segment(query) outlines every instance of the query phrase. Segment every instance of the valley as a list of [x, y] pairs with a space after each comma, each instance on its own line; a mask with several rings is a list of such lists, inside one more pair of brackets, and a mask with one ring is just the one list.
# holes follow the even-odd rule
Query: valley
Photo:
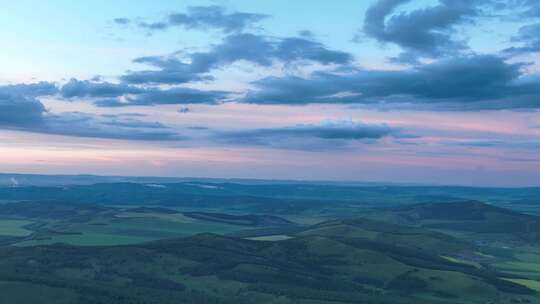
[[[260, 303], [412, 303], [483, 303], [538, 303], [540, 277], [540, 218], [534, 213], [508, 209], [509, 201], [488, 204], [471, 198], [479, 198], [478, 192], [456, 191], [451, 195], [457, 199], [427, 202], [420, 198], [427, 188], [392, 187], [375, 203], [364, 203], [382, 191], [379, 187], [342, 185], [297, 184], [293, 185], [213, 184], [209, 187], [190, 182], [185, 184], [165, 184], [161, 187], [133, 184], [114, 184], [13, 187], [0, 189], [0, 270], [0, 291], [25, 304], [35, 300], [21, 292], [28, 288], [40, 288], [44, 294], [60, 303], [174, 303], [181, 299], [186, 303], [252, 303], [255, 298]], [[324, 191], [340, 191], [335, 200]], [[428, 188], [426, 192], [442, 190]]]

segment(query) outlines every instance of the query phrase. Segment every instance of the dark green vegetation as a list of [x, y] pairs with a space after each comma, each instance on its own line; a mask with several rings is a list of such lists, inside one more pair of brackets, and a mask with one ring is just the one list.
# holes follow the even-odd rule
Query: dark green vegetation
[[[469, 249], [467, 245], [441, 234], [410, 228], [401, 233], [396, 226], [362, 220], [332, 221], [307, 228], [291, 239], [277, 242], [252, 241], [229, 237], [207, 234], [136, 245], [97, 247], [81, 247], [62, 245], [26, 247], [6, 247], [0, 250], [0, 289], [1, 295], [25, 300], [25, 291], [36, 286], [45, 289], [44, 295], [56, 296], [52, 303], [147, 303], [419, 303], [485, 303], [490, 300], [496, 303], [512, 303], [517, 300], [532, 304], [537, 299], [534, 291], [522, 285], [501, 279], [496, 271], [451, 261], [440, 256], [440, 252], [450, 254]], [[413, 246], [408, 240], [412, 237], [426, 241]], [[432, 252], [430, 244], [449, 244]], [[393, 237], [393, 241], [387, 240], [383, 236]], [[26, 303], [32, 303], [31, 294]]]
[[265, 228], [289, 226], [296, 226], [291, 222], [278, 216], [264, 215], [232, 215], [219, 213], [201, 212], [182, 212], [168, 208], [148, 207], [122, 208], [106, 206], [48, 201], [0, 203], [0, 237], [0, 241], [4, 244], [30, 245], [59, 243], [66, 243], [78, 245], [108, 245], [138, 243], [146, 241], [190, 235], [206, 232], [229, 233], [252, 227]]
[[408, 205], [391, 208], [373, 210], [366, 212], [364, 216], [395, 223], [434, 229], [464, 236], [470, 235], [479, 241], [493, 241], [513, 243], [519, 242], [524, 243], [538, 243], [540, 239], [540, 217], [533, 215], [525, 214], [476, 201], [460, 201], [442, 204], [432, 203]]
[[14, 303], [341, 303], [540, 303], [540, 222], [539, 189], [497, 189], [457, 187], [387, 186], [374, 184], [306, 183], [293, 182], [198, 180], [135, 178], [111, 178], [114, 183], [89, 184], [100, 177], [79, 176], [73, 185], [65, 184], [74, 177], [63, 176], [41, 182], [37, 176], [27, 177], [31, 186], [0, 187], [0, 295]]

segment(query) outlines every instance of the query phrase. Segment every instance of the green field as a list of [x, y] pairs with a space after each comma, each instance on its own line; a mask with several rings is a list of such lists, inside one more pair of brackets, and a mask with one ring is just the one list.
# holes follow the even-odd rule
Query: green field
[[3, 219], [1, 220], [0, 221], [0, 235], [5, 236], [13, 236], [18, 237], [30, 235], [32, 231], [29, 230], [23, 227], [32, 223], [31, 221], [23, 220], [13, 220]]
[[526, 278], [536, 280], [540, 279], [540, 246], [525, 246], [523, 247], [514, 249], [514, 253], [511, 258], [507, 258], [499, 262], [494, 263], [493, 266], [502, 271], [506, 273], [522, 276]]
[[107, 221], [101, 220], [99, 222], [77, 223], [62, 226], [62, 233], [52, 234], [36, 239], [28, 240], [17, 243], [18, 246], [26, 246], [41, 245], [59, 243], [66, 243], [76, 245], [115, 245], [132, 244], [155, 240], [171, 238], [191, 235], [199, 233], [208, 232], [223, 234], [236, 231], [242, 228], [238, 226], [209, 222], [193, 220], [185, 221], [174, 218], [150, 215], [150, 216], [127, 217], [113, 218]]
[[452, 262], [457, 263], [461, 263], [466, 265], [470, 265], [476, 268], [481, 268], [481, 265], [475, 262], [473, 262], [465, 260], [452, 257], [446, 256], [440, 256]]
[[291, 239], [293, 237], [286, 235], [271, 235], [267, 236], [256, 237], [246, 238], [252, 240], [267, 241], [279, 241]]

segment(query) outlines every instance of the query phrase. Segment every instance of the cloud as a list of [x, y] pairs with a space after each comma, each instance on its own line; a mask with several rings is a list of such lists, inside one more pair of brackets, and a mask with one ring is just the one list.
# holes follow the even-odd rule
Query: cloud
[[142, 128], [147, 129], [169, 129], [166, 125], [156, 121], [144, 121], [127, 117], [123, 115], [102, 115], [101, 117], [105, 119], [101, 124], [107, 126], [119, 127], [133, 129], [138, 129]]
[[483, 0], [482, 4], [488, 9], [486, 16], [491, 17], [497, 17], [504, 22], [520, 22], [533, 20], [540, 17], [540, 3], [536, 0]]
[[521, 10], [520, 14], [519, 14], [521, 18], [535, 18], [540, 17], [540, 3], [536, 0], [515, 0], [511, 1], [507, 0], [503, 0], [502, 3], [507, 8], [516, 10], [517, 9]]
[[50, 113], [42, 103], [32, 95], [48, 95], [54, 91], [42, 84], [24, 85], [6, 86], [0, 87], [0, 128], [5, 129], [47, 134], [52, 134], [69, 136], [117, 139], [144, 140], [182, 140], [186, 138], [157, 122], [150, 122], [136, 119], [131, 115], [96, 115], [77, 112]]
[[222, 103], [229, 93], [224, 91], [203, 91], [189, 88], [177, 87], [178, 88], [164, 89], [147, 89], [142, 93], [133, 96], [129, 96], [121, 99], [103, 99], [95, 101], [95, 105], [102, 107], [144, 106], [149, 106], [163, 104], [217, 104]]
[[216, 132], [213, 139], [223, 143], [239, 145], [262, 146], [268, 146], [273, 148], [315, 151], [320, 151], [340, 149], [346, 148], [350, 142], [354, 141], [358, 142], [369, 143], [388, 136], [402, 136], [401, 130], [389, 126], [385, 124], [368, 124], [349, 121], [327, 121], [320, 124], [302, 124], [289, 127], [275, 128], [269, 128], [249, 130], [221, 132]]
[[511, 47], [504, 50], [503, 49], [503, 53], [514, 55], [525, 54], [523, 53], [540, 52], [540, 22], [535, 24], [527, 25], [521, 27], [518, 32], [515, 36], [511, 38], [511, 42], [521, 43], [522, 46], [515, 47]]
[[132, 84], [178, 84], [206, 80], [213, 80], [212, 76], [202, 74], [209, 72], [209, 68], [197, 66], [197, 64], [193, 64], [185, 63], [175, 57], [161, 56], [147, 56], [134, 59], [134, 63], [143, 64], [158, 68], [158, 70], [129, 71], [124, 75], [120, 77], [122, 81]]
[[42, 114], [46, 111], [44, 105], [36, 99], [31, 97], [26, 97], [19, 95], [12, 95], [4, 93], [0, 90], [0, 126], [7, 127], [29, 127], [43, 123], [42, 122]]
[[113, 21], [114, 23], [122, 25], [126, 25], [131, 23], [131, 20], [127, 18], [114, 18]]
[[302, 62], [313, 62], [325, 65], [334, 64], [346, 65], [352, 62], [354, 56], [345, 52], [329, 49], [321, 43], [310, 38], [302, 37], [274, 38], [253, 34], [243, 33], [226, 36], [222, 43], [212, 46], [208, 52], [195, 52], [187, 55], [186, 62], [175, 56], [152, 56], [137, 58], [133, 62], [150, 65], [158, 70], [131, 71], [121, 77], [122, 81], [132, 84], [176, 84], [213, 79], [208, 73], [213, 70], [241, 61], [245, 61], [262, 66], [270, 66], [276, 61], [285, 63]]
[[182, 27], [186, 29], [197, 29], [201, 30], [214, 29], [219, 29], [226, 33], [240, 32], [271, 16], [263, 14], [240, 12], [229, 12], [222, 6], [213, 5], [211, 6], [190, 6], [185, 13], [171, 13], [165, 19], [153, 22], [138, 21], [134, 21], [127, 18], [117, 18], [113, 20], [116, 24], [124, 25], [135, 22], [138, 27], [151, 32], [156, 31], [161, 31], [166, 30], [172, 27]]
[[43, 124], [34, 128], [25, 129], [25, 131], [69, 136], [99, 138], [130, 140], [161, 141], [175, 141], [188, 139], [188, 137], [182, 136], [158, 122], [150, 122], [133, 119], [127, 119], [109, 118], [98, 115], [76, 112], [67, 112], [69, 113], [54, 114], [50, 113], [44, 116]]
[[195, 89], [178, 87], [164, 90], [148, 90], [144, 93], [128, 99], [128, 105], [145, 105], [168, 104], [197, 104], [201, 103], [208, 104], [219, 104], [229, 93], [222, 91], [203, 91]]
[[504, 139], [481, 139], [471, 140], [451, 141], [445, 142], [446, 144], [470, 147], [489, 148], [489, 147], [504, 148], [512, 149], [531, 150], [536, 151], [540, 146], [540, 139], [533, 139], [507, 138], [506, 138]]
[[440, 0], [438, 5], [414, 10], [410, 12], [402, 12], [393, 14], [398, 7], [412, 0], [378, 0], [366, 11], [363, 28], [363, 34], [373, 38], [382, 43], [392, 43], [401, 47], [404, 51], [393, 61], [415, 62], [418, 57], [427, 57], [431, 58], [453, 54], [467, 48], [465, 42], [454, 38], [455, 27], [466, 22], [470, 22], [481, 13], [477, 6], [484, 1], [470, 0]]
[[62, 86], [60, 92], [61, 96], [65, 98], [82, 97], [116, 97], [128, 94], [138, 94], [143, 92], [143, 89], [123, 84], [117, 84], [106, 82], [97, 82], [85, 80], [72, 79]]
[[534, 108], [540, 107], [540, 75], [522, 75], [520, 71], [522, 64], [508, 64], [500, 57], [489, 55], [476, 55], [445, 59], [403, 70], [353, 70], [347, 73], [317, 72], [306, 78], [294, 77], [275, 77], [265, 78], [254, 82], [256, 89], [249, 92], [243, 100], [248, 103], [263, 104], [355, 103], [362, 104], [408, 104], [436, 106], [452, 106], [456, 109], [501, 109]]
[[36, 97], [41, 96], [47, 96], [55, 94], [58, 90], [54, 84], [46, 82], [38, 82], [40, 83], [8, 85], [0, 86], [0, 126], [33, 126], [42, 123], [42, 114], [47, 111], [44, 106]]
[[214, 104], [218, 104], [230, 94], [224, 91], [205, 91], [191, 88], [177, 87], [165, 89], [155, 88], [144, 88], [121, 83], [98, 82], [83, 80], [72, 79], [60, 88], [60, 95], [64, 98], [70, 99], [77, 98], [87, 98], [94, 102], [95, 105], [102, 107], [144, 106], [145, 105], [168, 104], [192, 104], [197, 103]]
[[47, 96], [53, 95], [57, 93], [58, 89], [54, 83], [46, 82], [42, 81], [42, 82], [27, 84], [22, 84], [6, 85], [0, 86], [0, 94], [9, 95], [13, 95], [30, 97]]

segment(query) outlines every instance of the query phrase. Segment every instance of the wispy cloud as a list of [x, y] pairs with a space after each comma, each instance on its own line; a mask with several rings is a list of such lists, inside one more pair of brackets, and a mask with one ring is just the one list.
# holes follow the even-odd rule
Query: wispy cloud
[[319, 124], [306, 124], [277, 128], [272, 128], [250, 129], [238, 131], [228, 131], [216, 132], [213, 138], [219, 142], [237, 145], [266, 146], [281, 149], [288, 149], [314, 151], [324, 151], [337, 150], [346, 148], [351, 141], [367, 143], [371, 143], [384, 137], [398, 137], [405, 136], [401, 130], [385, 124], [368, 124], [349, 121], [325, 121]]

